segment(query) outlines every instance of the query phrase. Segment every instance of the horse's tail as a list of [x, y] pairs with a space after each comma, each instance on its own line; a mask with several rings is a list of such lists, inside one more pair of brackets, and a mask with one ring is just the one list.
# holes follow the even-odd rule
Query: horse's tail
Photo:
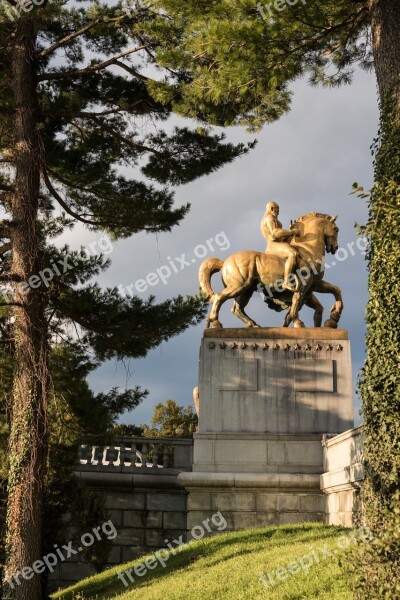
[[202, 262], [199, 271], [199, 280], [200, 288], [211, 304], [213, 302], [214, 294], [211, 285], [211, 279], [212, 275], [221, 270], [224, 263], [220, 259], [214, 258], [208, 258]]

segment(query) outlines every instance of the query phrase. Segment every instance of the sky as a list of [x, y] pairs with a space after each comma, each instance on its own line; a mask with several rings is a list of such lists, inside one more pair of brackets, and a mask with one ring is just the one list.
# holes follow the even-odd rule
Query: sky
[[[351, 252], [347, 245], [357, 240], [358, 236], [355, 226], [365, 223], [367, 216], [367, 202], [349, 194], [354, 180], [368, 189], [372, 186], [373, 172], [370, 146], [378, 128], [378, 108], [374, 73], [356, 72], [352, 85], [336, 89], [311, 88], [304, 80], [293, 84], [294, 97], [291, 112], [257, 134], [250, 134], [239, 128], [226, 128], [227, 140], [235, 142], [246, 142], [257, 138], [258, 143], [255, 149], [213, 174], [176, 189], [176, 206], [190, 202], [192, 211], [171, 233], [137, 235], [127, 240], [115, 242], [109, 256], [113, 264], [99, 279], [100, 284], [106, 286], [130, 286], [164, 266], [163, 273], [172, 272], [171, 276], [144, 291], [136, 292], [142, 298], [154, 293], [158, 302], [177, 295], [195, 294], [198, 290], [198, 267], [203, 259], [196, 256], [226, 258], [232, 253], [247, 249], [265, 251], [265, 242], [259, 230], [266, 203], [272, 199], [280, 204], [280, 218], [284, 228], [288, 228], [290, 220], [311, 211], [338, 214], [339, 246], [345, 249], [339, 257], [349, 256], [329, 269], [324, 278], [342, 288], [344, 307], [339, 327], [348, 330], [351, 343], [356, 424], [360, 423], [359, 402], [355, 392], [357, 377], [365, 356], [365, 334], [364, 311], [367, 300], [367, 265], [362, 252], [353, 244]], [[139, 385], [149, 390], [149, 395], [139, 407], [121, 417], [120, 422], [138, 424], [150, 422], [155, 404], [171, 399], [184, 406], [192, 403], [192, 390], [197, 383], [199, 346], [206, 321], [162, 344], [144, 359], [121, 362], [111, 361], [104, 364], [90, 376], [90, 385], [97, 393], [117, 386], [122, 389]], [[280, 327], [283, 323], [283, 316], [268, 309], [256, 293], [248, 306], [247, 313], [263, 327]], [[74, 249], [96, 241], [96, 235], [77, 228], [65, 237]], [[231, 302], [227, 301], [221, 310], [220, 319], [225, 327], [242, 327], [242, 323], [230, 313]], [[324, 306], [324, 320], [328, 318], [333, 296], [319, 294], [318, 298]], [[312, 326], [312, 311], [305, 307], [300, 315], [307, 326]], [[222, 288], [218, 274], [212, 280], [213, 289]], [[190, 264], [183, 268], [180, 259], [183, 253]]]

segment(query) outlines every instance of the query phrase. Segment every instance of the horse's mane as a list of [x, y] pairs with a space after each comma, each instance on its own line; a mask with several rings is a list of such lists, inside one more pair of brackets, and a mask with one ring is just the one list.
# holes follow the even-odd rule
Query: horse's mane
[[311, 212], [299, 217], [294, 221], [297, 222], [303, 222], [311, 218], [322, 218], [331, 219], [330, 215], [323, 213], [313, 212]]

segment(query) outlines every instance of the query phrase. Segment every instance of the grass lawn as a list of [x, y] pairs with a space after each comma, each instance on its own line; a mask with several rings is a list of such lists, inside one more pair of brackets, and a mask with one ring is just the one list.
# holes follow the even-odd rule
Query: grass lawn
[[[241, 600], [255, 599], [294, 600], [318, 598], [328, 600], [347, 600], [353, 598], [346, 580], [345, 568], [346, 552], [343, 548], [352, 542], [349, 530], [317, 523], [300, 524], [249, 530], [214, 536], [183, 545], [177, 550], [175, 556], [171, 553], [164, 568], [157, 558], [148, 564], [153, 568], [139, 567], [139, 576], [132, 570], [133, 583], [125, 573], [125, 581], [130, 584], [126, 588], [117, 575], [144, 562], [146, 557], [115, 567], [52, 595], [53, 600], [105, 600], [111, 598], [119, 600], [214, 600], [218, 599]], [[263, 572], [265, 584], [259, 578]]]

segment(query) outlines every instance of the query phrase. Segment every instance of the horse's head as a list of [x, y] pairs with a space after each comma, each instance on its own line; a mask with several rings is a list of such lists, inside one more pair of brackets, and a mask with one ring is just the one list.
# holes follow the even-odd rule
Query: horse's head
[[326, 225], [324, 229], [325, 243], [325, 248], [327, 253], [335, 254], [338, 249], [338, 235], [339, 229], [336, 224], [336, 220], [338, 215], [334, 217], [329, 217], [327, 220]]
[[334, 254], [338, 249], [338, 235], [339, 229], [336, 224], [337, 215], [334, 217], [322, 213], [312, 212], [298, 218], [294, 223], [291, 223], [291, 230], [296, 231], [297, 242], [305, 242], [309, 244], [314, 240], [320, 239], [322, 241], [321, 237], [323, 236], [324, 243], [326, 252]]

